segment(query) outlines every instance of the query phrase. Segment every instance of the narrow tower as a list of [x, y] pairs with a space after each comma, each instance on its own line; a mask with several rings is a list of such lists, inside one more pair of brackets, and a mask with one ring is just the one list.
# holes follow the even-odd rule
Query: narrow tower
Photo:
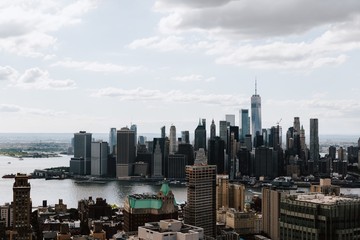
[[257, 82], [255, 79], [255, 93], [251, 98], [251, 114], [252, 132], [252, 136], [254, 139], [257, 135], [261, 135], [262, 131], [261, 116], [261, 99], [260, 95], [257, 94]]

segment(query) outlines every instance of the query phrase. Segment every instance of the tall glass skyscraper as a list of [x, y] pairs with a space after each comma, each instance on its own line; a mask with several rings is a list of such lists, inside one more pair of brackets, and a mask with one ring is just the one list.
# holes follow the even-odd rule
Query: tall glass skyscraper
[[257, 94], [257, 84], [255, 81], [255, 93], [251, 98], [251, 114], [252, 132], [252, 137], [255, 138], [257, 134], [258, 135], [261, 135], [262, 131], [261, 116], [261, 99], [260, 95]]
[[111, 128], [109, 134], [109, 142], [110, 154], [113, 154], [115, 151], [117, 140], [117, 132], [116, 128]]
[[318, 120], [317, 118], [313, 118], [311, 119], [310, 120], [310, 160], [313, 160], [315, 165], [317, 165], [319, 160], [319, 144], [318, 125]]

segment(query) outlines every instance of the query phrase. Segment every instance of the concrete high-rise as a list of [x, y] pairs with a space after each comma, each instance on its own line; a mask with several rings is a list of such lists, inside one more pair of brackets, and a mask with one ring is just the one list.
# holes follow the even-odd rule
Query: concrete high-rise
[[319, 157], [319, 144], [318, 125], [318, 119], [314, 118], [310, 119], [310, 160], [313, 160], [316, 167], [318, 165]]
[[32, 208], [32, 204], [30, 196], [30, 188], [31, 190], [30, 184], [28, 181], [28, 176], [25, 174], [20, 174], [18, 173], [15, 177], [15, 181], [13, 185], [13, 226], [14, 230], [11, 234], [10, 239], [23, 240], [32, 240], [32, 234], [30, 222], [31, 212]]
[[251, 115], [252, 133], [252, 137], [255, 138], [257, 134], [258, 135], [261, 135], [262, 131], [261, 109], [261, 99], [260, 95], [257, 94], [257, 84], [255, 81], [255, 93], [251, 98]]
[[136, 154], [135, 139], [135, 132], [126, 127], [124, 127], [117, 131], [117, 142], [116, 173], [116, 177], [127, 177], [132, 175], [132, 170], [133, 164], [135, 161]]
[[109, 134], [109, 153], [111, 154], [115, 154], [116, 146], [117, 140], [116, 142], [117, 131], [116, 133], [116, 128], [111, 128]]
[[162, 171], [163, 173], [162, 164], [162, 153], [160, 145], [160, 141], [157, 141], [155, 146], [154, 149], [153, 157], [152, 172], [152, 177], [156, 177], [155, 178], [159, 177], [163, 177]]
[[240, 141], [243, 142], [245, 141], [245, 136], [249, 134], [250, 134], [250, 125], [249, 114], [249, 110], [247, 109], [241, 109], [240, 112], [240, 122], [239, 126], [241, 127]]
[[108, 144], [109, 143], [100, 141], [98, 142], [92, 142], [91, 149], [91, 175], [98, 176], [104, 176], [108, 175], [108, 169], [107, 171], [108, 163]]
[[198, 149], [203, 148], [206, 152], [206, 124], [205, 119], [202, 119], [202, 121], [199, 120], [199, 123], [196, 129], [195, 130], [194, 148], [195, 151], [200, 150]]
[[173, 124], [170, 128], [170, 133], [169, 140], [170, 142], [169, 153], [172, 154], [176, 153], [177, 149], [177, 143], [176, 132], [176, 128]]
[[211, 125], [210, 126], [210, 139], [212, 139], [216, 137], [216, 126], [213, 118]]
[[305, 151], [306, 147], [305, 136], [305, 131], [303, 127], [304, 126], [301, 126], [300, 133], [300, 142], [301, 150], [304, 151]]
[[211, 237], [216, 237], [216, 166], [212, 165], [200, 164], [201, 165], [186, 166], [187, 194], [187, 204], [185, 207], [184, 223], [188, 224], [193, 225], [204, 228], [204, 235]]

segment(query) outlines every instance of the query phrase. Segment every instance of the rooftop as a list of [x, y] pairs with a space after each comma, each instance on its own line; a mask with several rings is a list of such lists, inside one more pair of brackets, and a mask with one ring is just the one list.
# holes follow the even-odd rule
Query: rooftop
[[358, 198], [354, 198], [339, 196], [327, 196], [323, 194], [300, 194], [302, 195], [298, 195], [296, 200], [306, 202], [308, 202], [320, 204], [326, 204], [331, 205], [340, 203], [345, 202], [360, 202], [360, 199]]

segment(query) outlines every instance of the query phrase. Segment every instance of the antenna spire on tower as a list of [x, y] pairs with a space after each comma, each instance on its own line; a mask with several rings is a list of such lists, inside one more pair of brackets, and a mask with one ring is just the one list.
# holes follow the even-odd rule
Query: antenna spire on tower
[[255, 76], [255, 95], [257, 95], [257, 78]]

